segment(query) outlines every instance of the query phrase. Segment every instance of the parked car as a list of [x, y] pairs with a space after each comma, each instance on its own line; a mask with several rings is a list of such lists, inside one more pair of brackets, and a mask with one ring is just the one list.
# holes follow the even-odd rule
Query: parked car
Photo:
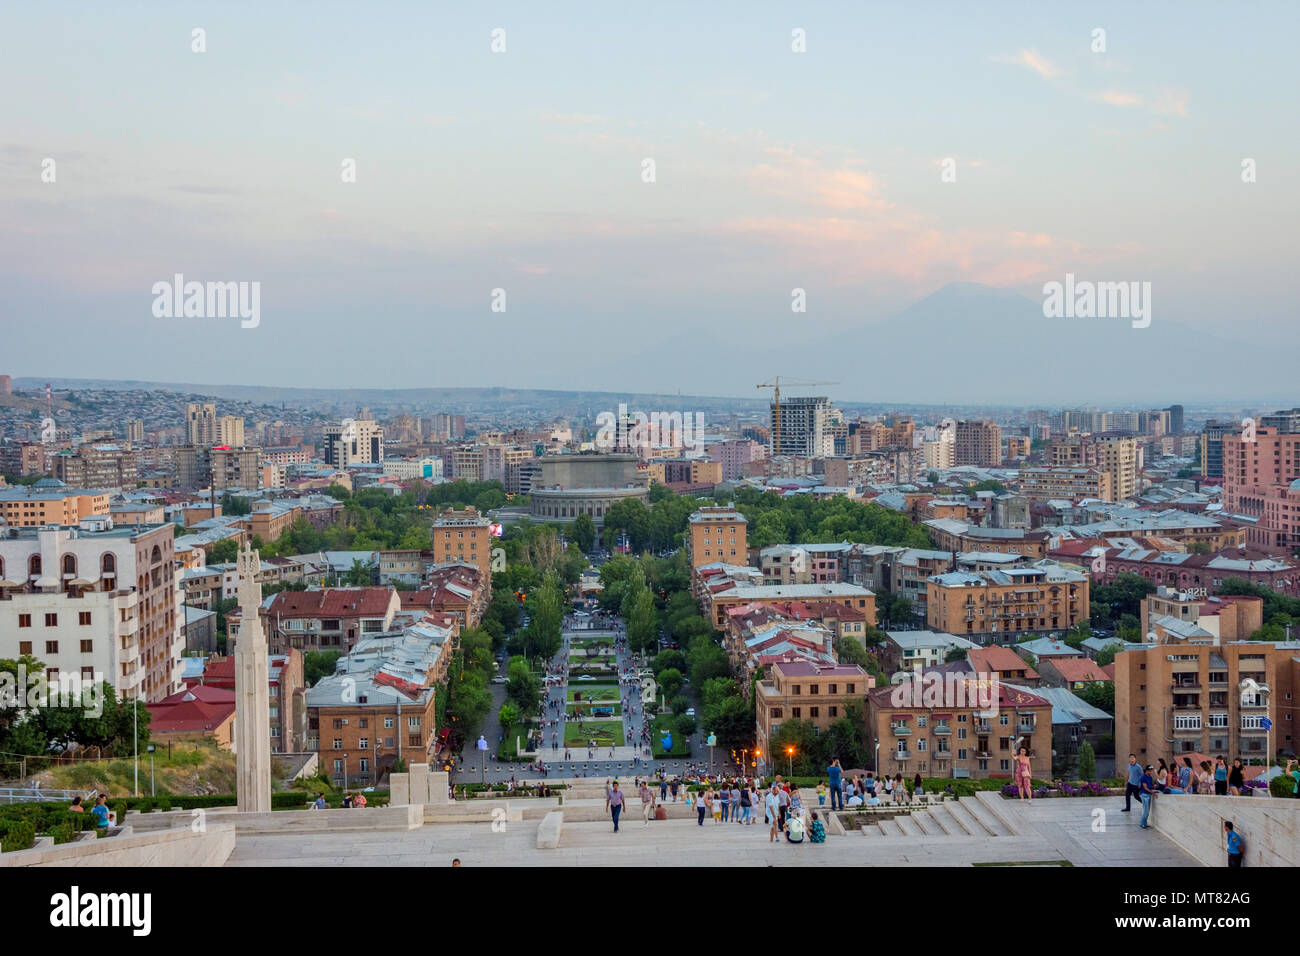
[[498, 675], [491, 678], [491, 683], [496, 684], [504, 684], [508, 682], [506, 677]]
[[576, 678], [577, 681], [593, 681], [596, 679], [589, 675], [581, 675]]
[[695, 710], [692, 706], [692, 708], [688, 708], [685, 712], [686, 716], [692, 717], [696, 716]]

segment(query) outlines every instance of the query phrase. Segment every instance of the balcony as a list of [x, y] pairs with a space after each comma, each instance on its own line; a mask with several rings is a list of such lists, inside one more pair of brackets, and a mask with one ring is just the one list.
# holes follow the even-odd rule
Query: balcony
[[1174, 735], [1185, 734], [1193, 734], [1199, 736], [1202, 732], [1202, 724], [1197, 720], [1196, 722], [1176, 722], [1173, 729]]
[[935, 760], [951, 760], [953, 755], [951, 751], [935, 751], [931, 754]]
[[891, 731], [893, 735], [898, 737], [909, 736], [912, 734], [912, 729], [905, 724], [891, 724]]
[[952, 734], [952, 730], [949, 726], [941, 724], [936, 724], [932, 730], [932, 734], [940, 736], [949, 736]]
[[1017, 724], [1017, 732], [1023, 734], [1032, 734], [1036, 728], [1036, 722], [1032, 721], [1022, 721]]
[[895, 761], [900, 762], [906, 761], [912, 759], [912, 753], [909, 751], [894, 751], [894, 757]]
[[991, 735], [994, 731], [993, 724], [986, 722], [978, 722], [974, 725], [973, 732], [978, 735]]

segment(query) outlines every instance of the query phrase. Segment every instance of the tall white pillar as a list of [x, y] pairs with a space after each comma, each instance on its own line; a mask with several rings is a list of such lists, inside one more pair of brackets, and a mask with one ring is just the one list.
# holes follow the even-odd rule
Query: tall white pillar
[[260, 622], [262, 588], [255, 578], [260, 569], [260, 555], [249, 546], [238, 554], [237, 565], [239, 576], [238, 592], [241, 611], [240, 631], [234, 651], [236, 678], [237, 811], [242, 812], [269, 812], [271, 808], [269, 709], [269, 665], [267, 641]]

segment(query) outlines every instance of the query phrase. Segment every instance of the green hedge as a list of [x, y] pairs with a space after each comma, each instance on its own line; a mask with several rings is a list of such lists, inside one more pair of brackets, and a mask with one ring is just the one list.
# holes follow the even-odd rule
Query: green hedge
[[1296, 798], [1296, 784], [1294, 778], [1286, 774], [1282, 774], [1271, 779], [1269, 785], [1269, 792], [1273, 797], [1282, 798]]
[[36, 829], [30, 821], [18, 820], [9, 823], [0, 836], [0, 850], [7, 853], [29, 849], [34, 845], [36, 834]]

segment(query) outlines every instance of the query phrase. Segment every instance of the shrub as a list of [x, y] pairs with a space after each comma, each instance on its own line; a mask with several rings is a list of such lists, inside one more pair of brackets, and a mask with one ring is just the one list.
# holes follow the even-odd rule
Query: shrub
[[1271, 780], [1269, 784], [1269, 792], [1273, 797], [1284, 798], [1294, 798], [1296, 795], [1296, 784], [1293, 778], [1287, 775], [1279, 775]]
[[65, 823], [52, 827], [49, 831], [49, 835], [53, 837], [56, 845], [71, 842], [73, 838], [74, 832], [73, 826], [69, 823]]
[[27, 821], [14, 821], [9, 823], [3, 835], [0, 839], [0, 851], [11, 852], [23, 850], [31, 848], [35, 841], [36, 830], [33, 824]]
[[670, 699], [670, 707], [674, 715], [681, 715], [691, 706], [688, 699], [682, 695], [677, 695]]

